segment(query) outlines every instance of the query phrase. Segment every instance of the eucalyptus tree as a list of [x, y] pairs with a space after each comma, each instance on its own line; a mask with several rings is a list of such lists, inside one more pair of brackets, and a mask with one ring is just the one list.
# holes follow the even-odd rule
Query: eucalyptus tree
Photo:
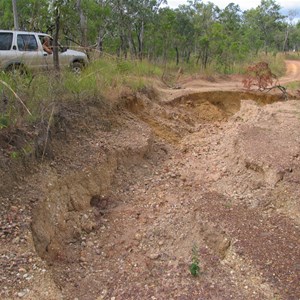
[[[18, 0], [16, 2], [18, 14], [19, 29], [23, 30], [32, 31], [43, 31], [47, 30], [50, 18], [49, 13], [49, 0]], [[0, 29], [10, 29], [14, 28], [14, 19], [13, 12], [12, 1], [4, 0], [0, 0]]]
[[270, 49], [278, 48], [278, 51], [282, 43], [284, 38], [283, 31], [283, 22], [284, 16], [280, 12], [281, 7], [273, 0], [262, 0], [260, 5], [256, 8], [245, 12], [245, 24], [247, 28], [247, 32], [250, 38], [248, 42], [250, 46], [255, 46], [258, 51], [262, 46], [267, 54]]
[[120, 49], [124, 56], [127, 57], [128, 49], [132, 57], [138, 57], [142, 60], [144, 48], [145, 39], [145, 30], [153, 24], [155, 16], [157, 13], [161, 4], [166, 2], [163, 0], [112, 0], [110, 4], [114, 18], [113, 22], [117, 31], [120, 41]]
[[80, 16], [76, 10], [76, 0], [50, 0], [49, 7], [50, 22], [49, 22], [51, 30], [53, 34], [53, 53], [54, 65], [57, 70], [59, 69], [59, 54], [58, 56], [59, 45], [58, 40], [62, 34], [70, 36], [71, 35], [78, 36], [78, 25]]
[[290, 50], [291, 47], [293, 47], [293, 49], [295, 49], [295, 45], [294, 48], [293, 45], [289, 45], [292, 43], [293, 44], [295, 37], [294, 35], [293, 37], [294, 39], [290, 40], [290, 37], [291, 33], [295, 32], [296, 25], [295, 27], [294, 25], [294, 21], [297, 16], [297, 11], [295, 10], [291, 10], [287, 12], [289, 13], [288, 14], [285, 18], [284, 27], [285, 25], [285, 36], [282, 51], [285, 51], [283, 52]]
[[15, 30], [19, 30], [18, 15], [17, 7], [16, 2], [16, 0], [12, 0], [13, 11], [14, 21], [14, 26]]
[[133, 27], [138, 44], [138, 55], [139, 59], [143, 58], [144, 45], [144, 41], [145, 31], [149, 25], [154, 22], [155, 17], [161, 5], [162, 4], [167, 2], [164, 0], [136, 0], [132, 1], [129, 1], [128, 6], [128, 12], [130, 13]]
[[[85, 14], [87, 25], [88, 30], [87, 31], [87, 40], [90, 45], [95, 45], [98, 50], [99, 50], [101, 54], [104, 49], [104, 38], [110, 35], [113, 36], [115, 20], [112, 14], [111, 4], [111, 0], [86, 0], [82, 2], [83, 13]], [[106, 51], [110, 50], [108, 46]]]
[[3, 29], [11, 29], [14, 27], [13, 18], [13, 13], [12, 2], [10, 1], [4, 0], [0, 0], [0, 28]]
[[179, 58], [181, 57], [185, 59], [186, 63], [189, 63], [190, 59], [194, 46], [194, 42], [195, 32], [193, 24], [193, 13], [189, 6], [185, 5], [181, 5], [178, 9], [175, 10], [176, 15], [174, 25], [174, 45], [176, 52], [176, 63], [179, 64]]
[[[289, 45], [291, 50], [296, 51], [299, 53], [300, 49], [300, 21], [298, 21], [298, 23], [294, 25], [291, 29], [289, 37]], [[299, 57], [299, 54], [298, 55]]]
[[202, 68], [206, 69], [209, 63], [212, 58], [213, 52], [211, 41], [211, 37], [213, 26], [217, 21], [220, 10], [217, 6], [210, 2], [207, 5], [197, 0], [194, 1], [190, 1], [190, 6], [193, 11], [193, 19], [195, 34], [195, 42], [196, 42], [195, 46], [197, 53], [197, 64], [200, 60]]
[[239, 5], [231, 3], [223, 9], [219, 14], [218, 23], [220, 24], [219, 29], [220, 32], [217, 40], [220, 45], [219, 50], [221, 49], [217, 55], [218, 63], [223, 66], [225, 72], [237, 61], [243, 58], [247, 53], [246, 49], [243, 46], [242, 15], [242, 12]]

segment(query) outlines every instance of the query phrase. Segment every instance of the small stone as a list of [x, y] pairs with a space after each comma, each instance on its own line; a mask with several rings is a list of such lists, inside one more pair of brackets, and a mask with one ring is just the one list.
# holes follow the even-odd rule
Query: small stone
[[23, 298], [29, 291], [30, 290], [26, 289], [25, 290], [18, 292], [17, 295], [19, 298]]
[[140, 241], [142, 238], [141, 234], [137, 233], [135, 236], [135, 239], [138, 241]]
[[153, 260], [155, 260], [159, 258], [160, 256], [160, 254], [158, 253], [152, 253], [154, 254], [150, 254], [148, 257]]
[[19, 271], [21, 273], [25, 273], [26, 271], [27, 270], [23, 268], [19, 268], [18, 272]]
[[94, 243], [92, 241], [88, 241], [87, 244], [88, 247], [90, 247], [94, 246]]
[[20, 239], [21, 238], [17, 237], [13, 239], [12, 242], [14, 244], [18, 244], [20, 241]]
[[107, 294], [107, 290], [103, 290], [100, 296], [97, 297], [96, 300], [104, 300]]
[[86, 262], [86, 258], [83, 256], [81, 256], [79, 260], [81, 262]]
[[11, 211], [16, 212], [18, 211], [18, 207], [16, 206], [11, 206], [10, 209]]

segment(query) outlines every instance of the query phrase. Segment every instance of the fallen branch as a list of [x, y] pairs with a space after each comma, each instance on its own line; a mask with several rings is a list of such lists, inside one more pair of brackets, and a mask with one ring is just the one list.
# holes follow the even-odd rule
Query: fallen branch
[[32, 116], [31, 112], [29, 110], [26, 106], [24, 102], [22, 100], [10, 86], [11, 85], [9, 85], [5, 82], [1, 80], [0, 79], [0, 83], [1, 83], [11, 91], [16, 98], [23, 106], [28, 113], [28, 114]]
[[286, 100], [288, 100], [288, 97], [287, 88], [283, 86], [279, 85], [276, 85], [268, 88], [264, 88], [263, 91], [267, 91], [267, 93], [272, 90], [277, 88], [283, 93], [285, 101]]

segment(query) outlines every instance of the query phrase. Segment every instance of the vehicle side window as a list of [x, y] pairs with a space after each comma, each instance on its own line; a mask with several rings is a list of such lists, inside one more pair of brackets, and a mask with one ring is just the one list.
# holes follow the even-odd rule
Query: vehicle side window
[[11, 49], [13, 34], [11, 33], [0, 33], [0, 51], [3, 50], [9, 50]]
[[17, 43], [19, 51], [37, 51], [38, 49], [38, 45], [36, 39], [34, 35], [22, 34], [18, 34], [17, 39]]
[[46, 36], [47, 37], [49, 38], [49, 46], [52, 47], [53, 45], [53, 38], [47, 35], [40, 35], [38, 36], [42, 45], [43, 44], [44, 44]]

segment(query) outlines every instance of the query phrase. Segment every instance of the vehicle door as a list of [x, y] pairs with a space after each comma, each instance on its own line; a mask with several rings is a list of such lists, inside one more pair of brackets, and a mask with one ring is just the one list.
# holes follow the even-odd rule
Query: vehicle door
[[[72, 58], [69, 53], [67, 48], [62, 46], [59, 42], [58, 44], [58, 50], [59, 60], [59, 64], [61, 68], [70, 66], [70, 65]], [[46, 69], [53, 69], [54, 67], [54, 65], [53, 54], [48, 54], [47, 52], [43, 51], [44, 63], [46, 67]], [[45, 37], [48, 37], [49, 39], [50, 45], [50, 49], [54, 50], [53, 49], [53, 39], [51, 36], [47, 35], [39, 34], [39, 36], [38, 36], [41, 43], [41, 45], [43, 45]]]
[[49, 69], [53, 69], [54, 67], [53, 54], [49, 54], [45, 51], [43, 50], [43, 46], [46, 37], [49, 38], [50, 46], [51, 50], [53, 45], [53, 41], [52, 37], [51, 37], [47, 35], [38, 35], [39, 39], [42, 46], [42, 48], [41, 48], [43, 60], [42, 59], [43, 67], [43, 68], [49, 70]]
[[26, 33], [20, 33], [18, 34], [17, 35], [17, 46], [19, 53], [19, 58], [21, 63], [30, 68], [41, 68], [43, 65], [43, 54], [39, 49], [37, 40], [35, 35], [34, 34]]

